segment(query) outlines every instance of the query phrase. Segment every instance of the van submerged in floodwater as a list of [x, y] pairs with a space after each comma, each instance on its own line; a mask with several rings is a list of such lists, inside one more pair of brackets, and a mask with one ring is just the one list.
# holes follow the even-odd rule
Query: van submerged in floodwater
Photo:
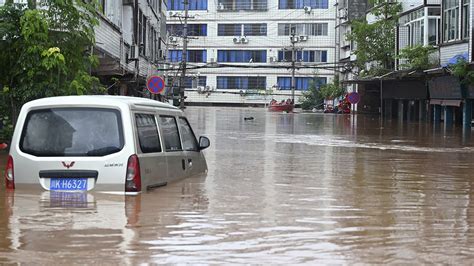
[[209, 146], [209, 139], [201, 136], [198, 142], [183, 111], [171, 105], [148, 99], [122, 96], [66, 96], [38, 99], [25, 104], [22, 108], [14, 131], [5, 173], [6, 187], [10, 189], [39, 185], [46, 190], [57, 191], [122, 191], [128, 194], [135, 194], [153, 188], [163, 186], [172, 181], [207, 172], [207, 165], [202, 150]]

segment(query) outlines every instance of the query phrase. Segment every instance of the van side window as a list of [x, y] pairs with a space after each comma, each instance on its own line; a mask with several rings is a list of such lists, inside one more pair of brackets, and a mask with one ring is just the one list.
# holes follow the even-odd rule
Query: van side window
[[135, 114], [135, 118], [139, 143], [142, 153], [146, 153], [161, 152], [162, 150], [156, 123], [154, 115], [150, 114]]
[[177, 125], [176, 120], [174, 117], [168, 116], [160, 116], [159, 123], [161, 130], [162, 128], [165, 145], [166, 152], [167, 151], [181, 151], [182, 149]]
[[180, 117], [179, 120], [179, 127], [181, 135], [183, 142], [183, 149], [186, 151], [198, 151], [198, 147], [196, 139], [194, 134], [188, 122], [185, 117]]

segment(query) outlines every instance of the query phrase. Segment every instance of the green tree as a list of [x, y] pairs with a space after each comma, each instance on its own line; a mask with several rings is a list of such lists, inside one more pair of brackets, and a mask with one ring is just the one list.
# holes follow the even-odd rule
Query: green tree
[[418, 70], [422, 70], [429, 69], [436, 64], [430, 60], [430, 54], [437, 50], [432, 46], [427, 46], [417, 45], [415, 46], [411, 46], [401, 49], [398, 58], [401, 59], [405, 59], [406, 63], [401, 65], [401, 67], [409, 69]]
[[450, 69], [454, 76], [458, 77], [460, 81], [463, 86], [474, 85], [474, 70], [472, 70], [469, 63], [464, 59], [460, 58], [461, 59], [458, 59], [456, 63], [449, 66]]
[[[388, 0], [370, 0], [369, 2], [374, 5], [370, 14], [376, 18], [376, 22], [369, 24], [365, 18], [359, 20], [355, 20], [351, 22], [352, 30], [345, 38], [356, 43], [355, 55], [357, 56], [356, 64], [359, 69], [364, 71], [370, 75], [377, 75], [388, 72], [393, 69], [395, 53], [395, 29], [398, 19], [398, 15], [401, 10], [401, 4]], [[370, 69], [367, 69], [367, 64], [371, 64]]]
[[90, 71], [98, 62], [97, 58], [90, 53], [91, 48], [94, 44], [94, 26], [98, 25], [97, 13], [98, 1], [72, 0], [44, 0], [39, 3], [37, 8], [36, 1], [30, 0], [27, 5], [21, 4], [15, 4], [10, 1], [0, 8], [0, 65], [0, 97], [3, 101], [0, 107], [1, 114], [10, 114], [2, 120], [15, 124], [19, 110], [24, 103], [34, 99], [51, 96], [66, 95], [77, 95], [93, 93], [103, 93], [104, 89], [97, 78], [90, 75]]
[[324, 98], [321, 96], [319, 88], [315, 82], [311, 82], [310, 86], [308, 90], [303, 92], [301, 97], [300, 100], [301, 104], [301, 108], [304, 110], [310, 110], [314, 108], [318, 109], [322, 109], [323, 103]]
[[332, 83], [326, 84], [321, 86], [320, 90], [320, 94], [323, 99], [335, 99], [345, 94], [345, 90], [340, 84], [338, 76], [335, 76], [335, 77]]

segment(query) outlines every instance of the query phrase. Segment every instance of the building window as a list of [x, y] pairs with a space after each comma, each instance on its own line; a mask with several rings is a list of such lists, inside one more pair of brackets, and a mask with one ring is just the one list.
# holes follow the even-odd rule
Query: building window
[[[199, 63], [203, 63], [207, 62], [207, 51], [205, 50], [187, 50], [187, 61], [190, 62]], [[180, 62], [182, 59], [182, 50], [169, 50], [168, 55], [169, 61], [174, 62]]]
[[243, 24], [244, 36], [267, 36], [267, 24], [263, 23], [258, 23], [260, 24]]
[[328, 9], [328, 0], [279, 0], [279, 9], [300, 9], [305, 7], [306, 6], [316, 9]]
[[251, 24], [218, 24], [218, 36], [267, 36], [267, 24], [265, 23], [255, 23]]
[[[310, 50], [308, 51], [296, 51], [296, 61], [307, 62], [327, 62], [327, 51], [325, 50]], [[278, 61], [281, 62], [288, 62], [292, 61], [292, 51], [290, 50], [287, 50], [283, 51], [278, 51]]]
[[[187, 0], [189, 1], [189, 5], [188, 10], [207, 10], [208, 4], [207, 0]], [[183, 10], [185, 9], [183, 0], [168, 0], [168, 10]]]
[[218, 24], [218, 36], [241, 36], [242, 34], [242, 24]]
[[[207, 24], [188, 24], [188, 36], [207, 36]], [[184, 25], [180, 24], [168, 24], [167, 27], [168, 35], [173, 36], [181, 36], [183, 35], [183, 31]]]
[[205, 87], [207, 84], [207, 78], [206, 76], [192, 77], [187, 76], [185, 79], [185, 88], [196, 88], [199, 86]]
[[258, 63], [266, 62], [266, 50], [218, 50], [218, 57], [217, 61], [220, 62], [260, 62]]
[[147, 33], [146, 35], [147, 27], [147, 19], [145, 15], [143, 14], [141, 10], [139, 10], [138, 13], [138, 39], [140, 50], [139, 48], [140, 54], [140, 55], [145, 56], [146, 52], [146, 48], [147, 42], [146, 43]]
[[217, 6], [217, 10], [220, 11], [236, 11], [247, 10], [262, 11], [267, 10], [267, 0], [219, 0]]
[[443, 2], [443, 24], [444, 40], [445, 42], [453, 40], [459, 39], [459, 31], [458, 27], [459, 23], [459, 0], [447, 0]]
[[152, 27], [150, 27], [150, 35], [149, 33], [150, 38], [149, 42], [150, 48], [150, 58], [153, 62], [154, 61], [158, 59], [157, 56], [158, 51], [157, 50], [157, 34], [156, 30]]
[[[435, 45], [439, 43], [439, 36], [438, 38], [440, 15], [440, 7], [431, 7], [429, 8], [422, 8], [405, 15], [400, 18], [400, 23], [403, 27], [400, 27], [400, 42], [404, 46], [427, 45]], [[427, 43], [425, 37], [425, 31], [427, 32]], [[425, 23], [427, 18], [428, 20], [427, 26]]]
[[462, 33], [462, 38], [464, 39], [468, 39], [470, 34], [470, 29], [469, 25], [470, 25], [469, 21], [470, 17], [469, 13], [469, 0], [463, 0], [462, 13], [462, 23], [461, 27], [463, 32]]
[[250, 90], [248, 89], [257, 90], [265, 90], [266, 86], [266, 77], [247, 77], [239, 76], [235, 77], [223, 76], [218, 76], [217, 79], [217, 89], [231, 89]]
[[[314, 83], [318, 89], [323, 85], [327, 83], [327, 78], [325, 77], [295, 77], [295, 90], [308, 90]], [[279, 86], [280, 90], [291, 90], [291, 77], [277, 77], [278, 88]]]
[[278, 35], [281, 36], [289, 36], [293, 34], [298, 35], [321, 36], [327, 36], [328, 34], [328, 23], [301, 23], [297, 24], [283, 23], [279, 23], [278, 26]]
[[423, 45], [424, 41], [424, 21], [425, 20], [422, 19], [412, 22], [408, 25], [409, 31], [410, 46], [420, 45]]
[[428, 21], [428, 44], [431, 45], [435, 45], [439, 43], [438, 32], [440, 21], [440, 19], [438, 18], [429, 18]]

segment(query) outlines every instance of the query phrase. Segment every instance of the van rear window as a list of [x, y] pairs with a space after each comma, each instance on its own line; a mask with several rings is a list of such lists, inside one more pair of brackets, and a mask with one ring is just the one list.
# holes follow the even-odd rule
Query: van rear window
[[37, 156], [103, 156], [120, 151], [124, 145], [121, 116], [118, 110], [102, 108], [52, 108], [30, 111], [28, 114], [24, 125], [20, 142], [20, 150], [26, 153]]

